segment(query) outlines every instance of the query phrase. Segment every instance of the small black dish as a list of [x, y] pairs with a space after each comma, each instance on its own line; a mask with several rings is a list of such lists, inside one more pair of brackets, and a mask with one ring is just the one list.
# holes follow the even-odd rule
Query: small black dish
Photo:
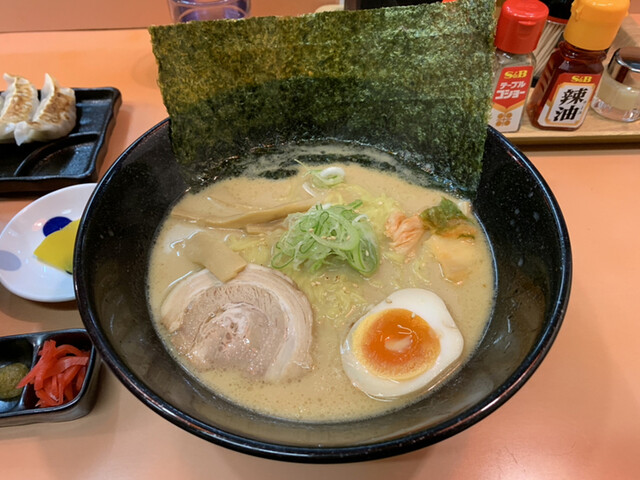
[[97, 171], [106, 153], [107, 140], [113, 128], [117, 112], [121, 104], [121, 95], [118, 89], [110, 87], [103, 88], [75, 88], [77, 115], [76, 125], [69, 135], [49, 142], [35, 142], [18, 146], [13, 143], [0, 144], [0, 194], [16, 192], [47, 192], [78, 183], [97, 181]]
[[82, 350], [90, 350], [90, 357], [86, 375], [81, 390], [73, 400], [62, 405], [54, 407], [36, 407], [37, 400], [33, 385], [29, 385], [22, 390], [20, 396], [9, 400], [0, 400], [0, 427], [45, 422], [62, 422], [76, 419], [88, 414], [94, 405], [100, 360], [96, 350], [93, 346], [87, 332], [83, 329], [71, 329], [55, 331], [0, 337], [0, 366], [18, 362], [22, 363], [30, 369], [36, 364], [39, 358], [37, 354], [46, 340], [55, 340], [57, 345], [70, 344]]

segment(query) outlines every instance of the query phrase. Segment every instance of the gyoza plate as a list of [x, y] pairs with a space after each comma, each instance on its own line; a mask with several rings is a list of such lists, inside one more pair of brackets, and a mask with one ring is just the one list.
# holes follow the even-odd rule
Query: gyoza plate
[[0, 235], [0, 282], [11, 292], [26, 299], [43, 302], [60, 302], [73, 300], [75, 296], [73, 276], [46, 264], [37, 259], [33, 252], [45, 238], [43, 228], [48, 221], [56, 217], [64, 217], [72, 221], [81, 218], [86, 204], [96, 186], [95, 182], [67, 187], [50, 193], [34, 201], [19, 212], [6, 226]]
[[49, 192], [72, 185], [96, 181], [98, 176], [98, 169], [104, 158], [109, 137], [115, 124], [117, 113], [121, 104], [121, 96], [120, 91], [112, 87], [102, 88], [75, 88], [77, 121], [76, 125], [70, 134], [58, 139], [42, 142], [33, 142], [18, 146], [13, 143], [0, 143], [0, 193], [15, 192]]

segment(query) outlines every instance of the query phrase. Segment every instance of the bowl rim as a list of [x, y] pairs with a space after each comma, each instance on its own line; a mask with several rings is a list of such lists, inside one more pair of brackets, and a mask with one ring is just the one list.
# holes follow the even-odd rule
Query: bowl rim
[[[244, 437], [204, 423], [172, 406], [154, 393], [122, 362], [114, 355], [107, 339], [93, 318], [94, 313], [87, 299], [85, 285], [76, 275], [77, 270], [74, 266], [74, 282], [79, 310], [86, 329], [104, 361], [123, 385], [148, 407], [173, 424], [201, 438], [234, 451], [269, 459], [300, 463], [342, 463], [368, 461], [408, 453], [444, 440], [469, 428], [496, 410], [520, 390], [538, 368], [548, 353], [558, 333], [566, 312], [570, 296], [572, 273], [572, 255], [568, 230], [558, 203], [550, 188], [540, 173], [521, 151], [496, 130], [489, 126], [488, 131], [522, 168], [526, 170], [541, 190], [550, 208], [557, 231], [561, 250], [562, 268], [556, 301], [549, 313], [545, 329], [540, 332], [539, 339], [511, 376], [482, 401], [467, 409], [448, 421], [423, 430], [386, 441], [380, 441], [354, 446], [325, 447], [319, 446], [308, 447], [287, 445]], [[144, 133], [122, 153], [108, 170], [90, 197], [79, 228], [76, 252], [81, 251], [85, 226], [84, 217], [101, 195], [101, 186], [118, 173], [125, 159], [143, 142], [169, 128], [170, 119], [166, 118]]]

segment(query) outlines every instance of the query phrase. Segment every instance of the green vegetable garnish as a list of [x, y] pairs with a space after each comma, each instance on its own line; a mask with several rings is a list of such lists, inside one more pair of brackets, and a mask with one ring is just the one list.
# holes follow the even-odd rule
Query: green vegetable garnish
[[290, 216], [290, 228], [276, 244], [271, 262], [272, 268], [281, 269], [290, 265], [295, 269], [299, 269], [304, 265], [313, 273], [324, 265], [329, 264], [337, 259], [346, 262], [363, 275], [370, 275], [377, 269], [379, 261], [377, 240], [367, 217], [354, 211], [363, 203], [359, 200], [347, 205], [334, 205], [326, 207], [317, 205], [305, 214], [295, 214]]
[[17, 388], [16, 386], [29, 371], [29, 368], [20, 362], [6, 365], [0, 367], [0, 400], [9, 400], [17, 397], [22, 393], [22, 388]]
[[462, 212], [454, 202], [442, 196], [441, 203], [437, 206], [426, 209], [419, 214], [426, 229], [433, 229], [435, 233], [440, 235], [447, 234], [451, 236], [467, 237], [474, 238], [475, 234], [475, 228], [468, 217]]
[[322, 188], [329, 188], [344, 182], [345, 173], [343, 169], [339, 167], [329, 167], [321, 170], [311, 170], [307, 173], [312, 176], [314, 186]]

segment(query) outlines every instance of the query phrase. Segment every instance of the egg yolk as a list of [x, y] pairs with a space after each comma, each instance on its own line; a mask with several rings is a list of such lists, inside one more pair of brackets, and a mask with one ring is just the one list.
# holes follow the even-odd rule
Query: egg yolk
[[407, 309], [394, 308], [381, 311], [368, 317], [356, 331], [353, 339], [355, 353], [359, 360], [372, 373], [378, 376], [398, 380], [402, 380], [414, 377], [430, 369], [435, 363], [440, 353], [440, 342], [436, 333], [424, 319]]

